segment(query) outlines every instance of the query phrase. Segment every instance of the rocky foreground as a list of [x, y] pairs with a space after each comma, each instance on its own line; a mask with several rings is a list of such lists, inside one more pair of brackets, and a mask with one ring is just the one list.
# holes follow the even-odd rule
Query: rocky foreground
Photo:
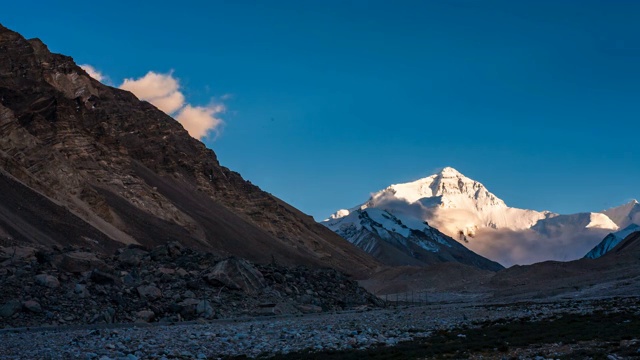
[[[593, 330], [596, 335], [588, 340], [606, 344], [624, 344], [626, 353], [640, 351], [640, 343], [633, 332], [640, 323], [640, 310], [638, 298], [593, 301], [502, 305], [471, 305], [449, 304], [397, 309], [385, 309], [335, 314], [319, 314], [282, 318], [267, 318], [236, 321], [216, 320], [201, 324], [163, 325], [124, 328], [106, 327], [75, 329], [39, 329], [28, 331], [0, 330], [0, 357], [7, 359], [187, 359], [195, 358], [208, 359], [243, 356], [251, 357], [310, 358], [361, 358], [381, 353], [377, 358], [425, 358], [433, 350], [449, 351], [453, 358], [505, 358], [541, 359], [569, 354], [568, 358], [590, 358], [572, 356], [568, 349], [583, 351], [584, 344], [578, 336], [571, 342], [561, 335], [572, 330], [566, 323], [576, 323], [581, 330]], [[555, 322], [561, 322], [565, 318], [561, 332], [548, 335], [541, 331], [523, 330], [530, 336], [536, 336], [538, 343], [528, 339], [525, 348], [514, 348], [502, 338], [507, 333], [518, 332], [505, 326], [512, 324], [520, 326], [538, 325], [538, 329], [552, 329]], [[617, 315], [611, 326], [627, 326], [618, 330], [626, 332], [624, 339], [612, 343], [605, 326], [598, 320]], [[594, 329], [589, 329], [577, 320], [582, 317], [594, 322]], [[467, 351], [475, 348], [484, 355], [479, 357]], [[609, 359], [628, 358], [611, 353]], [[391, 352], [393, 356], [382, 356]]]
[[293, 315], [383, 306], [383, 302], [362, 288], [342, 273], [331, 269], [312, 269], [304, 267], [289, 267], [276, 264], [255, 264], [240, 258], [219, 258], [211, 254], [192, 250], [173, 242], [150, 249], [137, 246], [122, 248], [111, 256], [96, 254], [80, 248], [49, 249], [28, 247], [0, 247], [0, 329], [31, 326], [57, 326], [75, 324], [151, 322], [174, 323], [185, 321], [289, 314]]

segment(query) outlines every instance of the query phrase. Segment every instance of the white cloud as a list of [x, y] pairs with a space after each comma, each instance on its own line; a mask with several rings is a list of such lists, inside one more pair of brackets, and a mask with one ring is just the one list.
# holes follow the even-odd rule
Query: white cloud
[[196, 106], [195, 107], [188, 104], [177, 114], [176, 119], [182, 124], [192, 137], [200, 139], [207, 136], [209, 132], [219, 127], [223, 122], [217, 115], [222, 113], [225, 111], [225, 107], [220, 104], [203, 107]]
[[146, 75], [138, 79], [125, 79], [119, 88], [132, 92], [140, 99], [148, 101], [166, 113], [171, 114], [180, 109], [184, 104], [185, 99], [183, 94], [179, 91], [180, 87], [178, 80], [174, 78], [172, 73], [162, 74], [149, 71]]
[[[185, 102], [185, 97], [181, 90], [179, 79], [173, 76], [172, 72], [164, 74], [150, 71], [144, 76], [137, 79], [130, 78], [125, 80], [120, 86], [120, 88], [131, 92], [141, 99], [149, 102], [167, 114], [172, 116], [183, 125], [192, 137], [201, 139], [207, 136], [210, 132], [214, 131], [224, 123], [218, 116], [225, 112], [225, 105], [217, 103], [206, 106], [196, 106]], [[231, 95], [226, 94], [221, 97], [222, 101], [231, 98]]]
[[91, 77], [98, 81], [102, 82], [107, 79], [103, 74], [92, 66], [88, 64], [82, 64], [84, 65], [79, 65], [82, 69], [88, 73]]
[[563, 231], [553, 236], [546, 236], [529, 229], [520, 231], [489, 229], [480, 229], [473, 238], [468, 238], [468, 243], [462, 244], [474, 252], [498, 262], [507, 267], [517, 264], [524, 265], [550, 260], [563, 261], [568, 261], [581, 258], [604, 238], [610, 230], [600, 229], [585, 229], [581, 231]]

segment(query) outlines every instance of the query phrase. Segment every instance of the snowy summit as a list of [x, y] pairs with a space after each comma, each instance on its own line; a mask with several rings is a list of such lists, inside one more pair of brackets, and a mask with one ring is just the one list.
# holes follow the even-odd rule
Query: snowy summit
[[[378, 212], [390, 215], [398, 219], [409, 229], [422, 229], [427, 224], [452, 237], [479, 254], [506, 264], [525, 263], [552, 259], [561, 260], [581, 257], [609, 232], [618, 230], [620, 226], [606, 214], [590, 212], [562, 215], [551, 212], [522, 209], [510, 207], [502, 200], [488, 190], [482, 183], [467, 177], [452, 167], [445, 167], [436, 174], [407, 183], [395, 184], [372, 194], [367, 201], [348, 210], [339, 210], [324, 221], [324, 225], [340, 234], [344, 223], [353, 223], [353, 213], [368, 210], [372, 215]], [[615, 214], [624, 220], [634, 216], [627, 207], [637, 208], [629, 204]], [[386, 230], [403, 234], [400, 230], [381, 221]], [[525, 243], [527, 247], [544, 248], [536, 254], [526, 248], [518, 248]]]

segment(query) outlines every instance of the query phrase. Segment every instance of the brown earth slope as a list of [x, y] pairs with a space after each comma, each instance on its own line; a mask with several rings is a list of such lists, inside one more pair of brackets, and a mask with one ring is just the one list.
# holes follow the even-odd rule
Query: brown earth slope
[[[0, 25], [0, 160], [2, 195], [16, 183], [24, 184], [25, 201], [33, 202], [30, 213], [16, 211], [21, 202], [0, 195], [0, 234], [5, 242], [21, 242], [73, 244], [101, 249], [112, 248], [109, 243], [139, 243], [150, 247], [176, 239], [189, 246], [218, 253], [238, 255], [257, 262], [277, 261], [282, 263], [332, 267], [353, 274], [364, 274], [379, 266], [374, 259], [296, 209], [245, 181], [240, 175], [219, 164], [213, 151], [189, 135], [179, 123], [150, 104], [139, 100], [129, 92], [106, 86], [91, 78], [68, 57], [51, 53], [39, 39], [28, 40]], [[73, 221], [58, 222], [48, 215], [50, 211]]]
[[494, 292], [495, 297], [508, 298], [548, 298], [556, 296], [592, 297], [637, 294], [640, 289], [640, 233], [633, 233], [626, 238], [612, 250], [598, 259], [583, 259], [567, 262], [549, 261], [526, 266], [515, 266], [499, 272], [492, 277], [490, 285]]
[[475, 301], [480, 300], [506, 302], [537, 300], [549, 301], [568, 298], [575, 299], [620, 296], [637, 296], [640, 292], [640, 233], [632, 233], [613, 249], [598, 259], [581, 259], [569, 262], [547, 261], [530, 265], [515, 266], [496, 272], [485, 271], [460, 264], [446, 263], [423, 267], [402, 267], [390, 268], [379, 271], [360, 283], [368, 290], [379, 295], [404, 294], [414, 292], [427, 292], [432, 299], [448, 301]]

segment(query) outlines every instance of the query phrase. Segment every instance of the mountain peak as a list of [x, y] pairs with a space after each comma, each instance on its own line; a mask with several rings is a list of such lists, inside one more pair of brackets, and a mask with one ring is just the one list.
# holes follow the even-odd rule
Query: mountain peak
[[616, 207], [602, 211], [621, 228], [623, 228], [632, 223], [640, 224], [640, 206], [637, 200], [633, 199], [627, 203]]
[[494, 206], [505, 207], [504, 202], [491, 193], [480, 183], [467, 177], [452, 167], [446, 167], [435, 174], [410, 182], [391, 185], [385, 189], [373, 194], [366, 206], [374, 206], [378, 203], [392, 199], [401, 200], [411, 204], [420, 201], [425, 206], [437, 204], [442, 207], [453, 208], [482, 208]]
[[443, 169], [439, 171], [436, 175], [438, 175], [444, 177], [463, 177], [465, 176], [452, 167], [444, 167]]

